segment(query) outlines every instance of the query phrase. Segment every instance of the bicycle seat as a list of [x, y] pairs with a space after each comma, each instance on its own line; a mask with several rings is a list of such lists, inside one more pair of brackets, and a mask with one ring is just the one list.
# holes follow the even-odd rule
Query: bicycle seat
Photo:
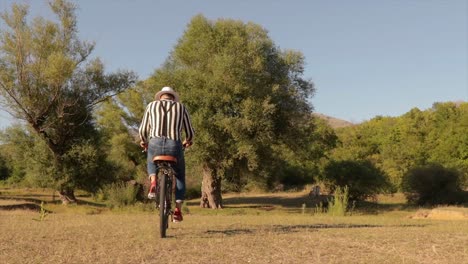
[[170, 162], [177, 163], [177, 158], [173, 156], [167, 155], [157, 155], [159, 156], [154, 156], [153, 158], [153, 162], [165, 161]]

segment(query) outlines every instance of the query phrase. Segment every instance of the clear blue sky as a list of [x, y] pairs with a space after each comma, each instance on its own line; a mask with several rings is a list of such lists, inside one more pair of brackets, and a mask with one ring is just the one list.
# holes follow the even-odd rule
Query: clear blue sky
[[[390, 116], [400, 116], [415, 106], [423, 110], [430, 108], [434, 102], [455, 101], [468, 101], [468, 0], [334, 0], [275, 0], [240, 0], [236, 1], [220, 0], [191, 1], [127, 0], [77, 0], [78, 10], [78, 27], [82, 39], [96, 42], [95, 56], [101, 58], [109, 71], [124, 69], [135, 71], [141, 79], [147, 78], [161, 65], [185, 30], [192, 17], [200, 13], [210, 19], [229, 18], [257, 23], [267, 29], [274, 42], [282, 49], [300, 50], [306, 57], [305, 77], [315, 82], [317, 93], [311, 100], [317, 112], [354, 122], [368, 120], [377, 115]], [[0, 0], [0, 11], [4, 11], [14, 3], [28, 3], [32, 9], [29, 15], [51, 17], [45, 0]], [[5, 123], [6, 114], [0, 114], [0, 123]]]

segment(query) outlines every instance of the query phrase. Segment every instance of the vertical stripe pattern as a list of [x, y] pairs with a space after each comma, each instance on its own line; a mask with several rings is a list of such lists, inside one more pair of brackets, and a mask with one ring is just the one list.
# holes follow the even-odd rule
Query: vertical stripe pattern
[[[161, 100], [159, 101], [153, 101], [147, 105], [139, 130], [140, 139], [144, 142], [148, 142], [150, 138], [166, 136], [167, 137], [174, 140], [181, 140], [181, 132], [184, 130], [187, 141], [192, 141], [194, 134], [194, 132], [187, 109], [180, 103], [168, 100]], [[166, 121], [166, 126], [162, 125], [164, 120]], [[165, 131], [162, 130], [166, 127]]]

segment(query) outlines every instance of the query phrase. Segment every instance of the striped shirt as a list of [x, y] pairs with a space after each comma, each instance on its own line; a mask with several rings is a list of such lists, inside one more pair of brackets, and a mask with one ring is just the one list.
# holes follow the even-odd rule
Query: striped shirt
[[184, 130], [187, 141], [191, 141], [194, 135], [194, 131], [190, 119], [187, 109], [180, 103], [168, 100], [162, 100], [158, 101], [154, 101], [148, 104], [139, 129], [140, 140], [146, 143], [152, 138], [157, 137], [166, 137], [175, 140], [181, 140], [181, 133], [183, 128]]

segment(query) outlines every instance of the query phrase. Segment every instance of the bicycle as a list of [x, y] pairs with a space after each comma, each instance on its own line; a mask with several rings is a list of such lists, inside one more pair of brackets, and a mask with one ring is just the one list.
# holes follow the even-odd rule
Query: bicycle
[[157, 165], [157, 180], [158, 182], [156, 190], [156, 202], [155, 206], [159, 209], [160, 223], [160, 234], [161, 238], [166, 238], [166, 231], [169, 226], [169, 216], [171, 217], [171, 221], [173, 221], [173, 216], [174, 212], [172, 209], [173, 195], [175, 191], [176, 184], [175, 173], [174, 167], [177, 162], [177, 158], [173, 156], [167, 155], [158, 155], [153, 158], [153, 162]]

